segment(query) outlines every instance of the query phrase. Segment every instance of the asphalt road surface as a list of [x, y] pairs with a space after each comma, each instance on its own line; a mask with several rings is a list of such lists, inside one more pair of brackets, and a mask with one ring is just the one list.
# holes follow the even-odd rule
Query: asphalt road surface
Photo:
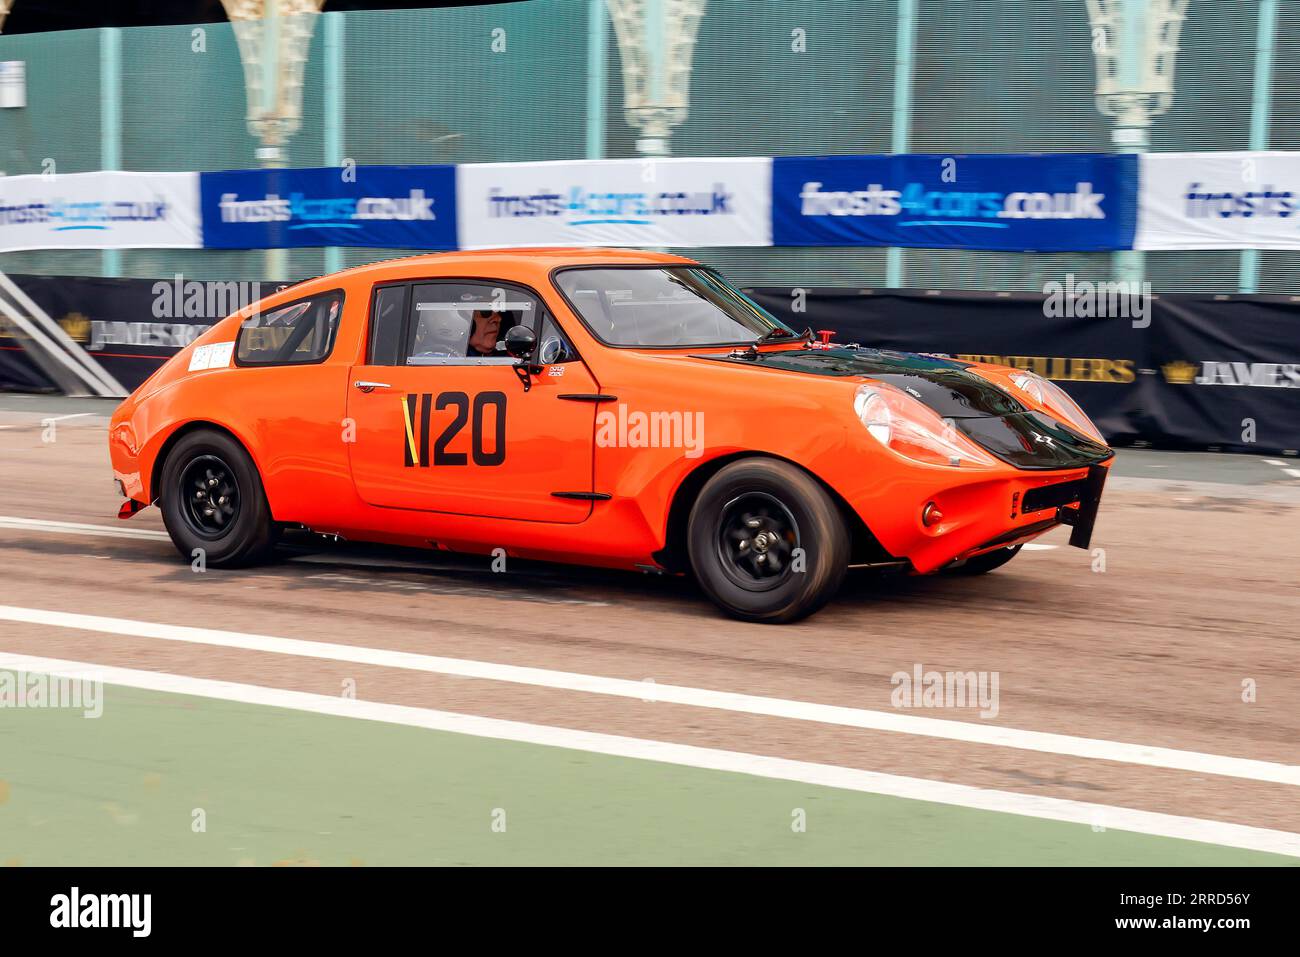
[[[282, 561], [256, 570], [194, 572], [166, 539], [157, 509], [117, 520], [105, 442], [106, 406], [95, 401], [0, 396], [0, 670], [47, 658], [106, 670], [105, 718], [113, 719], [91, 735], [89, 723], [0, 711], [0, 862], [728, 862], [1088, 863], [1220, 860], [1225, 847], [1255, 862], [1293, 863], [1300, 858], [1300, 459], [1122, 450], [1103, 503], [1091, 553], [1067, 547], [1068, 530], [1056, 529], [1002, 569], [981, 578], [876, 578], [853, 574], [837, 600], [795, 627], [755, 626], [722, 618], [688, 581], [514, 561], [494, 574], [486, 560], [306, 540]], [[996, 697], [964, 702], [900, 698], [899, 673], [976, 672]], [[202, 846], [191, 842], [190, 813], [206, 799], [240, 827]], [[366, 702], [368, 721], [322, 717], [330, 699]], [[420, 816], [429, 813], [429, 788], [444, 789], [441, 826]], [[278, 693], [254, 704], [252, 691], [221, 693], [211, 681]], [[274, 717], [315, 701], [313, 721]], [[330, 821], [303, 824], [304, 807], [327, 807]], [[380, 731], [383, 721], [441, 729]], [[483, 841], [466, 844], [462, 832], [479, 826]], [[1117, 834], [1164, 835], [1123, 844]], [[799, 781], [800, 797], [771, 790]]]

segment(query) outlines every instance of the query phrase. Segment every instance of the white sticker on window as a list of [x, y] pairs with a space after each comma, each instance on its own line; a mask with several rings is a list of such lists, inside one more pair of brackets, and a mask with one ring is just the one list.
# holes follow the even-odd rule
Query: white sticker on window
[[234, 341], [212, 344], [208, 368], [222, 368], [229, 367], [234, 347]]
[[195, 347], [191, 355], [188, 371], [197, 371], [215, 368], [227, 367], [230, 363], [234, 345], [233, 341]]

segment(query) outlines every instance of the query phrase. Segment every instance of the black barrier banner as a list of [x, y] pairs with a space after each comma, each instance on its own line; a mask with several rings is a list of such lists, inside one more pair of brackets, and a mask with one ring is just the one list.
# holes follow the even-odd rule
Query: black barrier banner
[[[127, 389], [134, 390], [169, 358], [222, 318], [283, 287], [285, 283], [188, 280], [179, 276], [166, 280], [9, 275], [22, 290]], [[14, 391], [50, 391], [54, 386], [27, 355], [19, 332], [0, 316], [0, 389]]]
[[58, 391], [54, 383], [29, 358], [23, 345], [4, 317], [0, 316], [0, 391], [34, 393]]
[[1156, 302], [1156, 320], [1149, 331], [1149, 363], [1152, 368], [1153, 400], [1143, 409], [1147, 416], [1140, 423], [1143, 436], [1159, 444], [1216, 444], [1226, 448], [1260, 450], [1300, 449], [1300, 307], [1288, 296], [1233, 297], [1225, 302], [1211, 296], [1160, 296]]
[[747, 288], [758, 302], [793, 328], [833, 329], [836, 340], [880, 348], [940, 354], [1027, 369], [1059, 383], [1085, 409], [1113, 444], [1143, 440], [1162, 445], [1262, 452], [1300, 449], [1300, 304], [1279, 296], [1113, 296], [1101, 304], [1077, 295], [959, 291], [793, 288]]
[[[895, 350], [934, 353], [1028, 369], [1059, 383], [1076, 399], [1115, 445], [1144, 440], [1160, 445], [1265, 452], [1300, 449], [1300, 303], [1287, 296], [1158, 295], [1091, 297], [1081, 285], [1046, 294], [963, 291], [764, 287], [746, 291], [793, 328], [831, 329], [839, 341]], [[284, 286], [273, 283], [18, 276], [9, 277], [129, 390], [137, 387], [168, 358], [224, 316]], [[54, 387], [24, 353], [21, 340], [0, 319], [0, 390], [43, 391]]]

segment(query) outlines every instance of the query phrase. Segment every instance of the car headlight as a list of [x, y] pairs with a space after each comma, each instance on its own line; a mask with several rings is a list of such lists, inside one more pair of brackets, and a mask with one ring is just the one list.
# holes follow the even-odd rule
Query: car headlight
[[921, 464], [973, 468], [994, 467], [997, 463], [991, 456], [926, 405], [894, 387], [883, 383], [861, 385], [856, 391], [853, 404], [855, 413], [869, 434], [882, 445], [899, 455]]
[[879, 392], [864, 386], [857, 391], [854, 401], [854, 409], [860, 420], [871, 435], [884, 445], [889, 446], [892, 434], [892, 416], [887, 404]]
[[1057, 417], [1071, 425], [1087, 436], [1102, 444], [1107, 442], [1096, 426], [1087, 415], [1064, 390], [1053, 382], [1032, 372], [1021, 372], [1011, 376], [1010, 380], [1014, 386]]

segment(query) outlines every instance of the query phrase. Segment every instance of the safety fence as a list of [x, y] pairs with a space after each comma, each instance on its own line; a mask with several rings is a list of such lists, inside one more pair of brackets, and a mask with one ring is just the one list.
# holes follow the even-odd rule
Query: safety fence
[[[860, 154], [1101, 153], [1112, 151], [1113, 120], [1098, 110], [1096, 38], [1083, 0], [707, 0], [692, 49], [688, 109], [671, 133], [673, 155], [726, 157]], [[295, 167], [458, 164], [635, 157], [638, 132], [623, 111], [625, 61], [603, 0], [531, 0], [519, 3], [381, 11], [333, 11], [327, 2], [304, 53], [300, 128], [285, 148], [284, 162]], [[238, 169], [254, 164], [259, 141], [249, 130], [246, 75], [232, 25], [210, 24], [0, 36], [0, 61], [25, 64], [26, 106], [0, 110], [0, 170], [11, 176], [117, 169], [153, 172]], [[1300, 149], [1300, 3], [1274, 0], [1190, 0], [1179, 36], [1172, 99], [1148, 130], [1152, 152]], [[873, 286], [1035, 290], [1052, 276], [1113, 277], [1112, 255], [1095, 251], [1025, 254], [994, 249], [845, 246], [715, 247], [709, 258], [743, 281], [772, 285]], [[0, 269], [13, 273], [253, 279], [266, 275], [264, 254], [244, 249], [150, 249], [0, 252]], [[1290, 292], [1300, 285], [1300, 258], [1288, 249], [1240, 250], [1225, 247], [1148, 252], [1144, 273], [1157, 291]], [[314, 275], [388, 255], [387, 249], [298, 247], [286, 255], [285, 276]]]
[[105, 172], [0, 178], [0, 250], [163, 248], [247, 249], [333, 247], [434, 250], [520, 246], [783, 247], [899, 247], [1048, 253], [1127, 250], [1300, 249], [1300, 151], [1166, 154], [930, 155], [638, 159], [397, 167], [377, 166], [186, 173]]
[[[1055, 287], [1047, 295], [890, 289], [756, 288], [746, 291], [793, 328], [833, 329], [837, 340], [879, 348], [938, 353], [1026, 368], [1060, 383], [1097, 422], [1105, 435], [1117, 444], [1145, 441], [1164, 446], [1214, 447], [1242, 451], [1282, 451], [1300, 449], [1300, 349], [1294, 331], [1300, 321], [1300, 297], [1163, 295], [1144, 297], [1083, 283]], [[278, 288], [272, 283], [203, 283], [175, 278], [162, 280], [12, 276], [25, 293], [112, 376], [131, 390], [223, 316]], [[0, 388], [34, 391], [53, 388], [14, 329], [0, 325]]]

